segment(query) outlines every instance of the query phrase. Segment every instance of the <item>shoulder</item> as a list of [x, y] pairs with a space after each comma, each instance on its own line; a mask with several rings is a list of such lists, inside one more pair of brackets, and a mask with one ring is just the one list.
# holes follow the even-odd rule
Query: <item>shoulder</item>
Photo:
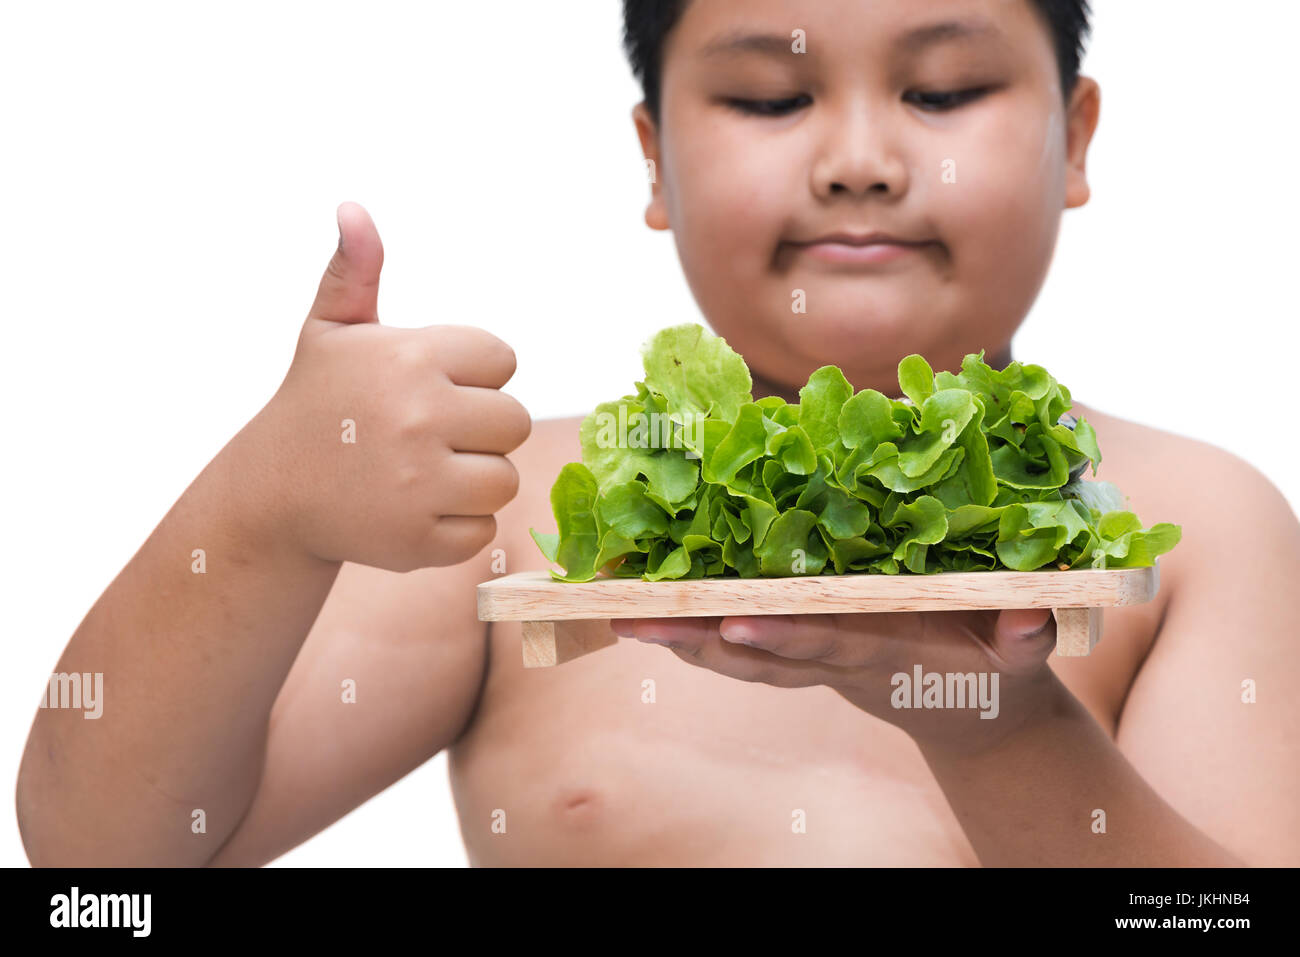
[[1115, 483], [1126, 497], [1126, 503], [1146, 527], [1161, 521], [1181, 525], [1183, 538], [1173, 551], [1160, 558], [1162, 590], [1168, 587], [1171, 595], [1189, 575], [1203, 575], [1208, 568], [1220, 570], [1227, 564], [1251, 563], [1269, 550], [1293, 555], [1300, 544], [1300, 525], [1286, 497], [1270, 478], [1246, 459], [1211, 443], [1085, 408], [1073, 413], [1087, 419], [1096, 431], [1103, 460], [1095, 478]]
[[[1071, 414], [1087, 419], [1095, 428], [1103, 457], [1101, 472], [1110, 469], [1122, 472], [1125, 478], [1141, 481], [1143, 472], [1168, 492], [1195, 487], [1188, 481], [1205, 471], [1216, 478], [1229, 477], [1253, 485], [1272, 484], [1256, 467], [1228, 450], [1208, 442], [1076, 405]], [[1097, 478], [1107, 479], [1100, 471]]]

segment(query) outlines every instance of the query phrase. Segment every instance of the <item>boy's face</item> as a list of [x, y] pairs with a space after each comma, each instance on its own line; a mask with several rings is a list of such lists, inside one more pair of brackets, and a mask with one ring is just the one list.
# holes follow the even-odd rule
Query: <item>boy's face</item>
[[[660, 126], [656, 129], [642, 103], [633, 111], [644, 152], [655, 164], [656, 180], [645, 220], [654, 229], [672, 229], [688, 283], [706, 318], [768, 383], [796, 390], [821, 364], [839, 364], [855, 387], [897, 393], [896, 364], [906, 354], [920, 352], [938, 369], [958, 369], [962, 355], [987, 348], [990, 362], [1005, 350], [1041, 287], [1052, 256], [1062, 211], [1088, 201], [1084, 156], [1097, 121], [1099, 90], [1083, 76], [1066, 111], [1050, 34], [1029, 0], [691, 0], [663, 50]], [[899, 249], [873, 262], [867, 250], [810, 243], [833, 233], [879, 233], [925, 245]], [[906, 40], [915, 29], [952, 21], [975, 24], [980, 32], [933, 41]], [[759, 113], [747, 112], [734, 101], [761, 101]], [[806, 39], [806, 52], [793, 52], [799, 30]], [[795, 311], [801, 289], [807, 312]], [[941, 97], [976, 88], [981, 94]]]

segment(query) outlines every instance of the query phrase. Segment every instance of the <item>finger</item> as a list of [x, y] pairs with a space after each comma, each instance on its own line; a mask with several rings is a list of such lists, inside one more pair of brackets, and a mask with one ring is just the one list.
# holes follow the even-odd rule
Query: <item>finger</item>
[[671, 650], [683, 661], [738, 680], [787, 688], [809, 687], [824, 684], [833, 686], [847, 681], [849, 669], [815, 660], [799, 660], [782, 657], [760, 649], [724, 641], [716, 634], [699, 642], [693, 650], [684, 646], [670, 646]]
[[429, 528], [426, 547], [428, 554], [439, 556], [445, 560], [448, 555], [455, 561], [463, 561], [477, 554], [496, 537], [496, 521], [494, 516], [442, 515]]
[[384, 255], [383, 246], [376, 228], [367, 211], [358, 204], [345, 201], [336, 210], [340, 237], [339, 245], [329, 263], [320, 282], [315, 300], [307, 318], [345, 323], [378, 322], [377, 298]]
[[1012, 673], [1036, 669], [1056, 645], [1056, 625], [1054, 616], [1050, 609], [1005, 609], [999, 612], [993, 633], [992, 652], [1004, 665]]
[[1053, 618], [1051, 609], [1001, 609], [1000, 614], [1000, 623], [1008, 637], [1022, 637], [1035, 633]]
[[781, 657], [797, 660], [839, 661], [845, 653], [842, 644], [844, 636], [840, 629], [839, 615], [797, 615], [731, 616], [723, 619], [718, 629], [722, 641], [762, 650]]
[[762, 650], [722, 641], [718, 635], [719, 617], [701, 618], [631, 619], [611, 619], [611, 626], [616, 634], [650, 643], [665, 644], [683, 661], [740, 680], [792, 688], [828, 683], [843, 677], [841, 668], [813, 661], [798, 661], [785, 659]]
[[617, 635], [654, 643], [669, 644], [693, 650], [710, 637], [716, 636], [720, 617], [674, 617], [668, 618], [634, 619], [611, 619], [611, 628]]
[[490, 515], [505, 506], [517, 493], [519, 485], [519, 473], [506, 456], [474, 452], [453, 452], [449, 458], [444, 469], [440, 470], [437, 480], [441, 487], [450, 484], [458, 490], [448, 511], [461, 515]]
[[442, 325], [425, 328], [436, 331], [439, 362], [450, 380], [458, 385], [500, 388], [512, 377], [516, 369], [516, 358], [513, 350], [503, 339], [476, 327], [461, 325]]
[[527, 410], [513, 397], [496, 389], [473, 386], [462, 386], [454, 389], [448, 403], [446, 421], [442, 434], [447, 445], [456, 451], [505, 454], [517, 448], [530, 435], [532, 422]]
[[784, 658], [795, 660], [815, 660], [830, 664], [864, 666], [878, 660], [891, 644], [900, 640], [910, 640], [920, 625], [917, 613], [841, 614], [735, 616], [724, 618], [719, 627], [720, 636], [725, 641], [761, 649]]

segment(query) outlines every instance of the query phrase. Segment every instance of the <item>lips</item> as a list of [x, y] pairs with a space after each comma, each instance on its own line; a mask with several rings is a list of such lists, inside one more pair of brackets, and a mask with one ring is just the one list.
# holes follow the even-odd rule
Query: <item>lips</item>
[[867, 244], [852, 244], [836, 242], [818, 242], [806, 244], [799, 244], [798, 248], [806, 255], [825, 262], [863, 264], [881, 264], [896, 261], [917, 255], [925, 244], [878, 242]]
[[867, 233], [837, 232], [808, 241], [789, 244], [817, 260], [834, 263], [873, 264], [892, 262], [909, 257], [929, 245], [930, 241], [916, 241], [903, 239], [886, 233]]
[[923, 242], [904, 239], [884, 232], [856, 233], [849, 231], [842, 231], [821, 236], [805, 242], [796, 243], [800, 245], [827, 244], [858, 246], [864, 246], [876, 244], [885, 244], [909, 246], [925, 245]]

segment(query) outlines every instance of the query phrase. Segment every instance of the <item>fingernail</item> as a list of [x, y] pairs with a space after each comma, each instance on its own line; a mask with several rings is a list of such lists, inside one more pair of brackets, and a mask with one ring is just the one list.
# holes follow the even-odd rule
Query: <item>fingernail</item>
[[735, 643], [753, 646], [754, 642], [754, 636], [749, 630], [742, 626], [730, 625], [725, 633], [720, 631], [719, 636], [724, 640], [730, 643]]
[[647, 643], [660, 645], [668, 647], [678, 647], [678, 642], [673, 640], [648, 636], [636, 636], [638, 640]]

